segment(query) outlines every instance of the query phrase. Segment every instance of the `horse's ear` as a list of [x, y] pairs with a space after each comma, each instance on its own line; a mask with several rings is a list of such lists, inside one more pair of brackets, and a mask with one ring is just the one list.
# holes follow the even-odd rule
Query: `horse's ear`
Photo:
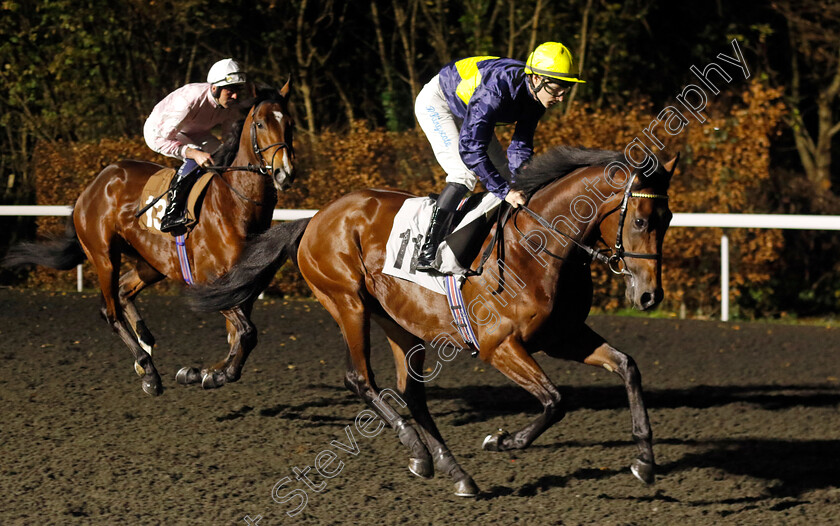
[[663, 165], [664, 169], [669, 172], [669, 178], [673, 175], [681, 153], [677, 153], [677, 155], [669, 161]]
[[290, 91], [291, 87], [291, 77], [290, 77], [282, 88], [278, 91], [281, 97], [285, 98], [283, 99], [288, 99], [288, 95]]

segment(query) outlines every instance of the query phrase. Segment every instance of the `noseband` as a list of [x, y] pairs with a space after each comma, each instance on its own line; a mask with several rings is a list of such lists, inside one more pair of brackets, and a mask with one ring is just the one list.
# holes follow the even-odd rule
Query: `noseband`
[[[638, 253], [625, 251], [623, 244], [623, 230], [629, 198], [668, 199], [667, 194], [655, 194], [640, 192], [635, 192], [631, 190], [636, 174], [634, 173], [628, 182], [620, 205], [604, 215], [601, 221], [616, 211], [620, 211], [616, 241], [610, 255], [579, 242], [571, 236], [554, 228], [546, 219], [524, 205], [520, 207], [546, 229], [570, 239], [573, 243], [586, 252], [592, 259], [605, 263], [612, 272], [617, 275], [628, 274], [624, 258], [632, 258], [661, 260], [661, 253]], [[543, 248], [542, 251], [558, 259], [562, 258]]]
[[[251, 145], [255, 156], [259, 162], [259, 165], [249, 164], [245, 166], [219, 166], [215, 165], [206, 167], [217, 172], [238, 171], [246, 171], [258, 174], [265, 177], [274, 177], [269, 168], [262, 153], [272, 147], [278, 146], [271, 158], [271, 162], [270, 166], [274, 167], [274, 159], [279, 152], [284, 149], [293, 152], [293, 148], [285, 142], [279, 142], [273, 143], [261, 149], [256, 138], [257, 127], [252, 115], [252, 122], [250, 128]], [[242, 199], [262, 207], [262, 203], [255, 201], [244, 195], [230, 184], [224, 177], [219, 177], [234, 193]]]
[[[291, 153], [292, 149], [286, 142], [278, 142], [270, 144], [266, 147], [260, 148], [256, 137], [256, 124], [252, 118], [251, 128], [250, 126], [252, 149], [260, 164], [255, 167], [257, 172], [265, 176], [273, 175], [267, 166], [274, 166], [274, 160], [276, 156], [281, 150], [286, 149]], [[269, 149], [276, 146], [278, 147], [274, 152], [271, 158], [271, 163], [266, 163], [263, 153]]]

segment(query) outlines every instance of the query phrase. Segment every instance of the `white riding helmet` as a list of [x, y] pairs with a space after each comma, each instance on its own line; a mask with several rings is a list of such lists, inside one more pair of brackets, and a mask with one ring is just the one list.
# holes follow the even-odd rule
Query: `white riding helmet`
[[241, 65], [230, 57], [216, 62], [209, 70], [206, 81], [217, 87], [222, 87], [231, 85], [242, 84], [246, 82], [246, 75]]

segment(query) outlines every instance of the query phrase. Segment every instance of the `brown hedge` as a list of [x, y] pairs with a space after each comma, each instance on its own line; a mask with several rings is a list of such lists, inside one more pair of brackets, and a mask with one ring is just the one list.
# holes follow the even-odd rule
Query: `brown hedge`
[[[671, 207], [674, 212], [722, 213], [769, 213], [769, 145], [785, 112], [778, 92], [756, 82], [741, 84], [741, 95], [718, 101], [711, 99], [705, 114], [707, 121], [702, 124], [683, 111], [691, 123], [679, 134], [668, 138], [658, 156], [664, 161], [681, 151], [681, 161], [671, 187]], [[434, 160], [427, 142], [420, 131], [392, 132], [370, 128], [360, 120], [347, 131], [324, 131], [316, 137], [297, 139], [300, 174], [294, 188], [280, 196], [279, 208], [317, 208], [352, 190], [369, 187], [396, 187], [422, 195], [442, 188], [444, 175]], [[123, 139], [106, 139], [97, 143], [41, 144], [35, 162], [38, 204], [71, 204], [87, 183], [110, 162], [123, 158], [144, 159], [175, 166], [175, 160], [154, 155], [138, 137]], [[666, 239], [663, 278], [666, 291], [665, 308], [703, 314], [713, 313], [720, 299], [719, 254], [720, 228], [673, 228]], [[599, 110], [578, 104], [566, 116], [551, 115], [538, 127], [537, 153], [558, 144], [580, 145], [597, 148], [624, 149], [636, 136], [650, 147], [651, 143], [642, 132], [663, 108], [654, 108], [649, 102], [630, 107], [615, 107]], [[731, 282], [734, 295], [766, 285], [777, 267], [784, 240], [778, 230], [736, 229], [728, 232], [732, 254]], [[596, 305], [608, 311], [623, 306], [621, 280], [612, 278], [603, 268], [595, 267]], [[70, 290], [75, 286], [75, 274], [38, 269], [28, 278], [28, 285]], [[306, 286], [289, 265], [279, 272], [270, 291], [287, 294], [307, 294]], [[38, 228], [44, 233], [58, 229], [63, 220], [41, 217]], [[89, 265], [85, 265], [85, 284], [90, 287], [96, 282]], [[503, 143], [512, 130], [499, 128]]]

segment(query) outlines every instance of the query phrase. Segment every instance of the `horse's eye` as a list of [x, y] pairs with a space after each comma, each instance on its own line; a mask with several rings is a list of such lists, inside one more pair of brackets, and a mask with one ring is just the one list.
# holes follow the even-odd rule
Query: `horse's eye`
[[641, 229], [645, 228], [647, 224], [647, 220], [643, 218], [637, 218], [634, 223], [637, 228]]
[[256, 125], [256, 127], [262, 129], [264, 126], [262, 122], [257, 122]]

